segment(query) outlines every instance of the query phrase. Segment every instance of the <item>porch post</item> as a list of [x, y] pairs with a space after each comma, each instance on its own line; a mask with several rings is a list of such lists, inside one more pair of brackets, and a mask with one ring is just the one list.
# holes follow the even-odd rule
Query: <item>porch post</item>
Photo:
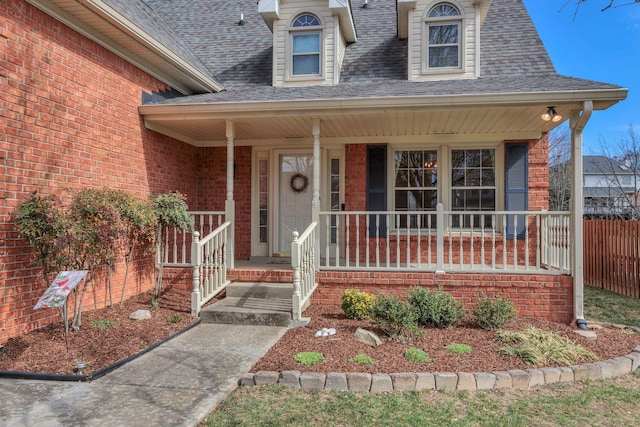
[[583, 313], [584, 303], [583, 232], [583, 169], [582, 146], [582, 132], [591, 115], [593, 106], [592, 101], [584, 101], [582, 113], [578, 111], [572, 111], [570, 119], [571, 137], [571, 158], [572, 174], [571, 197], [571, 209], [573, 220], [571, 224], [571, 266], [573, 279], [574, 301], [574, 316], [578, 326], [585, 326]]
[[234, 187], [234, 144], [235, 132], [233, 120], [226, 120], [227, 154], [227, 166], [225, 212], [225, 221], [230, 221], [230, 229], [228, 233], [227, 260], [228, 268], [234, 268], [235, 256], [235, 202], [233, 197]]
[[[312, 130], [314, 142], [313, 149], [313, 181], [312, 216], [312, 222], [320, 223], [320, 171], [321, 167], [320, 144], [320, 119], [313, 119], [313, 123]], [[314, 258], [314, 264], [316, 271], [320, 266], [320, 239], [315, 239]]]

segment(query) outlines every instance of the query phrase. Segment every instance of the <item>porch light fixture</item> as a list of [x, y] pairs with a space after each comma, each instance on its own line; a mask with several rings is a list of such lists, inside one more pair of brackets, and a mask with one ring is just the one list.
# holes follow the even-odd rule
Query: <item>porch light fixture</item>
[[555, 107], [556, 106], [549, 106], [547, 110], [544, 114], [541, 115], [541, 118], [545, 121], [560, 122], [558, 121], [562, 120], [562, 116], [556, 112]]

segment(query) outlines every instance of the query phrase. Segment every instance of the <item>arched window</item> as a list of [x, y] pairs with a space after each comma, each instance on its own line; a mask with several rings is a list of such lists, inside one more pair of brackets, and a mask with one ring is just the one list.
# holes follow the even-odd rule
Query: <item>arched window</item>
[[291, 41], [291, 76], [317, 76], [321, 74], [322, 32], [320, 21], [314, 14], [304, 13], [295, 18], [290, 29]]
[[425, 19], [426, 27], [426, 69], [457, 68], [461, 68], [461, 44], [462, 18], [458, 9], [454, 6], [448, 3], [439, 3], [430, 10]]

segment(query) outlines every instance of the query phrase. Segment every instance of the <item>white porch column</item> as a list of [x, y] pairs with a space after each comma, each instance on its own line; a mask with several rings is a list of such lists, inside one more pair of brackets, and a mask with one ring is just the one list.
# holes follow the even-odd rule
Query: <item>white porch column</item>
[[592, 101], [583, 101], [583, 112], [573, 110], [570, 118], [571, 138], [571, 161], [572, 173], [571, 196], [571, 211], [572, 215], [571, 230], [571, 264], [573, 279], [574, 301], [574, 316], [579, 326], [584, 320], [584, 296], [583, 237], [583, 169], [582, 132], [591, 115], [593, 106]]
[[227, 260], [228, 268], [234, 268], [235, 256], [235, 202], [233, 197], [234, 187], [234, 144], [235, 132], [233, 120], [226, 120], [227, 154], [227, 175], [226, 179], [227, 183], [226, 188], [225, 213], [225, 221], [230, 221], [231, 223], [229, 233], [229, 242], [227, 250]]
[[[312, 222], [316, 222], [320, 226], [320, 176], [321, 166], [320, 143], [320, 119], [313, 119], [312, 131], [314, 143], [313, 148], [313, 184], [312, 207]], [[320, 265], [320, 240], [318, 237], [315, 244], [314, 264], [316, 269], [319, 269]]]

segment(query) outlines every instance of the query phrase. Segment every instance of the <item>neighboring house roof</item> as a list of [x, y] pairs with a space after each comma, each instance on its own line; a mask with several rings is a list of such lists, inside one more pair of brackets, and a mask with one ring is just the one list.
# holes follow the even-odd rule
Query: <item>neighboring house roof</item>
[[594, 175], [633, 175], [634, 173], [633, 169], [627, 166], [622, 162], [603, 156], [583, 156], [583, 174]]
[[[375, 98], [413, 96], [420, 97], [545, 93], [552, 97], [554, 92], [606, 91], [620, 89], [619, 86], [557, 75], [537, 32], [521, 0], [493, 0], [481, 32], [481, 77], [477, 79], [410, 82], [407, 78], [407, 41], [398, 39], [396, 24], [396, 0], [375, 0], [365, 9], [356, 6], [352, 9], [358, 33], [358, 41], [348, 46], [346, 50], [339, 85], [272, 88], [272, 53], [273, 35], [258, 13], [255, 0], [154, 0], [148, 4], [196, 54], [224, 85], [226, 90], [220, 93], [199, 95], [169, 100], [163, 103], [178, 105], [188, 104], [350, 98]], [[237, 25], [240, 13], [244, 14], [245, 26]], [[594, 106], [605, 109], [617, 101]]]
[[583, 190], [583, 197], [596, 197], [609, 198], [622, 196], [626, 194], [635, 194], [633, 187], [624, 187], [620, 188], [612, 187], [585, 187]]

